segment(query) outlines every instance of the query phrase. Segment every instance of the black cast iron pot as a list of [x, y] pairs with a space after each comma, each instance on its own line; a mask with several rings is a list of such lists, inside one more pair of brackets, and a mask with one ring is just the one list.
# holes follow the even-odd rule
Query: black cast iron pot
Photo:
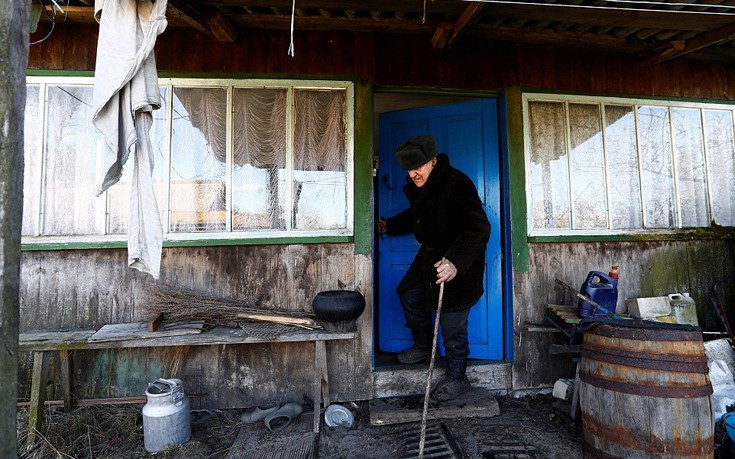
[[356, 321], [363, 312], [365, 308], [365, 300], [362, 294], [356, 291], [342, 290], [320, 291], [313, 300], [312, 305], [313, 311], [317, 318], [323, 321], [327, 331], [351, 332], [357, 329]]

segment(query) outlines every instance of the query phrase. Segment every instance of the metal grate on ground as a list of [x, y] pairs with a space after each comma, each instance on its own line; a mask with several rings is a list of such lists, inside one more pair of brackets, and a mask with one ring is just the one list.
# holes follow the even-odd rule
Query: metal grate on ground
[[225, 459], [315, 459], [317, 456], [314, 451], [318, 451], [318, 442], [313, 433], [290, 433], [268, 441], [256, 442], [250, 442], [236, 441]]
[[[452, 438], [445, 426], [440, 423], [433, 423], [426, 426], [424, 453], [424, 458], [431, 459], [459, 459], [463, 456], [460, 447]], [[403, 446], [400, 451], [399, 459], [410, 459], [417, 458], [420, 445], [421, 427], [421, 423], [416, 423], [403, 433], [401, 437]]]

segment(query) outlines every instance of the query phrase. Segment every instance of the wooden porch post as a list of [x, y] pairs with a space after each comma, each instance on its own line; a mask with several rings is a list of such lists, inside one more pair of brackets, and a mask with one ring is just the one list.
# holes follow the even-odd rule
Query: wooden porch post
[[26, 94], [25, 78], [28, 56], [29, 30], [28, 13], [30, 2], [26, 0], [9, 0], [0, 2], [0, 457], [6, 458], [17, 457], [16, 415], [18, 362], [17, 358], [19, 322], [20, 238], [22, 217], [24, 107]]

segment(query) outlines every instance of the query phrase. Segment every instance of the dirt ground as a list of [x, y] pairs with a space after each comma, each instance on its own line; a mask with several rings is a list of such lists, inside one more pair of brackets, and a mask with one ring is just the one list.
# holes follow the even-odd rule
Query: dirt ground
[[[56, 407], [46, 409], [44, 430], [33, 448], [27, 448], [27, 410], [18, 410], [19, 457], [28, 459], [53, 458], [92, 458], [127, 459], [144, 458], [187, 459], [255, 457], [254, 451], [264, 451], [262, 457], [275, 457], [277, 448], [311, 438], [312, 414], [309, 409], [280, 431], [271, 434], [262, 422], [244, 425], [241, 421], [241, 414], [249, 410], [210, 410], [192, 411], [192, 439], [184, 444], [151, 456], [144, 448], [141, 405], [108, 405], [79, 408], [69, 414]], [[426, 431], [433, 429], [440, 432], [457, 457], [482, 459], [498, 457], [551, 458], [575, 459], [582, 457], [582, 433], [580, 425], [554, 409], [551, 395], [534, 395], [525, 397], [499, 396], [500, 415], [488, 418], [444, 419], [430, 424]], [[374, 426], [370, 424], [369, 402], [344, 404], [352, 411], [354, 418], [353, 426], [330, 428], [323, 424], [318, 443], [318, 457], [359, 459], [411, 457], [411, 448], [416, 448], [420, 423]]]

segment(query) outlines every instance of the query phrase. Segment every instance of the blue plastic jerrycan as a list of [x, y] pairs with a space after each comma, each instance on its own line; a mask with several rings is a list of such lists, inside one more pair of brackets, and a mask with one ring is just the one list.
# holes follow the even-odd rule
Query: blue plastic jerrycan
[[579, 317], [583, 318], [591, 316], [609, 316], [615, 313], [618, 293], [617, 286], [618, 279], [598, 271], [590, 271], [580, 290], [581, 293], [607, 310], [607, 311], [595, 307], [590, 303], [580, 299], [578, 306], [578, 313]]

